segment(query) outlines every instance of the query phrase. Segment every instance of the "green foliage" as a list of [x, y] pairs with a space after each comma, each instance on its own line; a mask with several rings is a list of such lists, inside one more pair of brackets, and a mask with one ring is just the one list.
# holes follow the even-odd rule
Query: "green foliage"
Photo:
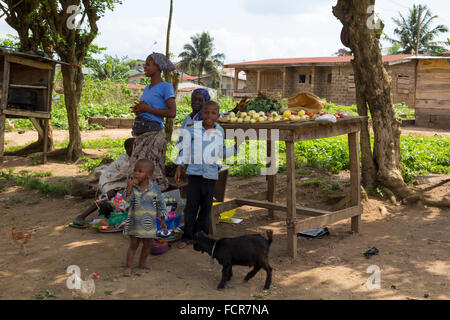
[[[137, 100], [132, 95], [131, 90], [127, 89], [125, 83], [115, 83], [109, 79], [102, 81], [94, 79], [90, 77], [86, 77], [83, 90], [80, 101], [79, 116], [79, 122], [81, 130], [102, 129], [101, 125], [87, 124], [90, 117], [131, 117], [135, 116], [131, 113], [130, 106]], [[56, 95], [55, 93], [53, 102], [51, 123], [54, 128], [68, 130], [67, 111], [64, 104], [64, 95]]]
[[331, 187], [333, 191], [334, 190], [340, 190], [341, 188], [341, 186], [339, 182], [334, 182]]
[[232, 176], [243, 177], [243, 178], [260, 175], [261, 171], [261, 169], [265, 167], [263, 164], [245, 164], [247, 165], [241, 164], [235, 164], [230, 167], [229, 171], [229, 175]]
[[25, 174], [30, 176], [31, 177], [35, 178], [44, 177], [48, 177], [52, 176], [52, 172], [32, 172], [25, 170], [23, 170], [18, 173], [23, 174]]
[[330, 102], [326, 102], [326, 103], [323, 109], [326, 112], [332, 114], [339, 113], [343, 113], [343, 112], [347, 113], [352, 116], [358, 116], [357, 106], [356, 105], [346, 106], [340, 105], [336, 105]]
[[[437, 136], [433, 137], [419, 137], [409, 136], [400, 138], [400, 144], [402, 157], [403, 173], [403, 177], [407, 183], [419, 175], [424, 175], [432, 173], [439, 173], [450, 174], [450, 138]], [[334, 173], [349, 169], [349, 159], [348, 142], [346, 136], [339, 136], [330, 138], [313, 140], [295, 143], [295, 162], [296, 166], [301, 168], [299, 174], [307, 174], [302, 170], [302, 166], [324, 167]], [[260, 169], [265, 167], [264, 163], [251, 164], [253, 165], [235, 164], [230, 167], [230, 175], [247, 177], [260, 174]], [[285, 142], [280, 142], [280, 149], [279, 170], [285, 169]], [[256, 156], [250, 154], [250, 148], [246, 145], [241, 145], [245, 157]], [[336, 190], [340, 188], [337, 182], [331, 189]]]
[[98, 80], [104, 81], [104, 80], [108, 79], [112, 81], [117, 82], [127, 81], [131, 70], [131, 66], [136, 65], [136, 60], [131, 60], [126, 57], [121, 58], [105, 55], [103, 59], [92, 59], [94, 58], [85, 59], [86, 65], [88, 67], [93, 71], [92, 78]]
[[122, 148], [123, 150], [124, 145], [126, 138], [121, 139], [117, 139], [105, 138], [106, 139], [94, 140], [89, 140], [82, 142], [83, 148], [92, 149], [101, 149], [118, 148]]
[[92, 56], [97, 55], [98, 55], [107, 50], [107, 48], [105, 47], [101, 47], [93, 43], [91, 43], [88, 48], [85, 59], [83, 65], [89, 65], [90, 61], [96, 59]]
[[401, 151], [403, 168], [403, 176], [406, 182], [410, 181], [415, 177], [419, 175], [425, 175], [429, 173], [441, 173], [450, 174], [450, 138], [440, 137], [436, 135], [433, 137], [420, 137], [420, 138], [410, 135], [407, 137], [401, 137]]
[[99, 166], [99, 165], [102, 160], [101, 158], [96, 159], [92, 159], [87, 157], [82, 157], [78, 159], [78, 161], [80, 164], [80, 168], [83, 170], [85, 170], [90, 172], [94, 170], [95, 168]]
[[265, 97], [256, 97], [256, 98], [247, 103], [245, 110], [246, 111], [255, 110], [253, 111], [260, 112], [269, 113], [273, 111], [277, 112], [279, 113], [282, 107], [281, 103], [274, 99], [269, 99]]
[[6, 38], [0, 39], [0, 47], [6, 48], [9, 49], [19, 49], [20, 47], [20, 40], [18, 36], [8, 34], [7, 33]]
[[[403, 169], [403, 176], [406, 182], [410, 182], [414, 177], [431, 173], [450, 173], [450, 139], [445, 137], [419, 137], [409, 136], [400, 138]], [[310, 172], [303, 166], [321, 167], [326, 168], [334, 173], [349, 169], [349, 159], [348, 142], [346, 136], [339, 136], [330, 138], [313, 140], [295, 143], [295, 164], [298, 168], [298, 174], [306, 175]], [[230, 176], [247, 177], [259, 175], [266, 165], [258, 159], [255, 150], [260, 150], [264, 155], [266, 151], [265, 141], [258, 141], [256, 145], [247, 141], [240, 146], [241, 153], [234, 158], [229, 170]], [[115, 160], [126, 151], [123, 146], [125, 139], [107, 139], [83, 141], [83, 148], [108, 149], [108, 153], [103, 157]], [[81, 158], [80, 163], [83, 170], [91, 171], [98, 166], [102, 159]], [[285, 142], [279, 142], [279, 148], [280, 152], [278, 166], [280, 172], [286, 170], [285, 150]], [[173, 144], [167, 144], [166, 163], [172, 163], [179, 152]], [[9, 180], [13, 177], [10, 172], [1, 172], [0, 179]], [[331, 190], [337, 190], [341, 189], [340, 183], [336, 182], [331, 185]], [[227, 141], [227, 147], [233, 142]], [[44, 172], [41, 176], [45, 176]]]
[[47, 290], [43, 290], [38, 293], [34, 295], [32, 299], [35, 300], [46, 300], [51, 297], [56, 297], [56, 295], [49, 289], [45, 289]]
[[332, 138], [312, 140], [295, 143], [295, 158], [296, 165], [301, 166], [305, 164], [303, 162], [305, 158], [307, 165], [317, 167], [324, 167], [335, 173], [349, 168], [349, 154], [347, 141], [347, 137], [342, 136]]
[[11, 168], [7, 172], [3, 171], [0, 172], [0, 178], [14, 183], [15, 184], [20, 185], [32, 190], [37, 190], [41, 193], [48, 195], [59, 196], [64, 196], [69, 194], [69, 187], [67, 183], [60, 185], [41, 180], [35, 177], [47, 177], [52, 175], [48, 172], [32, 173], [31, 174], [27, 171], [21, 171], [16, 176]]
[[397, 103], [399, 104], [395, 104], [394, 107], [396, 115], [401, 116], [406, 116], [406, 118], [414, 118], [415, 116], [415, 110], [407, 106], [406, 103]]
[[18, 150], [23, 148], [31, 144], [33, 142], [30, 142], [24, 145], [20, 146], [18, 146], [7, 147], [3, 150], [6, 152], [10, 152]]
[[445, 42], [433, 41], [441, 35], [448, 32], [447, 26], [441, 25], [433, 26], [434, 20], [438, 18], [438, 15], [433, 15], [426, 5], [422, 5], [422, 11], [421, 20], [419, 23], [418, 14], [419, 8], [415, 5], [409, 9], [406, 17], [399, 13], [400, 18], [394, 19], [393, 20], [396, 26], [394, 30], [394, 35], [398, 37], [396, 39], [388, 38], [388, 40], [396, 47], [400, 47], [397, 53], [411, 54], [416, 53], [417, 42], [418, 38], [418, 26], [420, 23], [421, 29], [421, 34], [419, 48], [419, 53], [437, 54], [446, 50], [445, 48], [448, 44]]
[[310, 179], [304, 182], [303, 185], [303, 186], [308, 187], [318, 187], [323, 183], [323, 179], [319, 177], [311, 179]]

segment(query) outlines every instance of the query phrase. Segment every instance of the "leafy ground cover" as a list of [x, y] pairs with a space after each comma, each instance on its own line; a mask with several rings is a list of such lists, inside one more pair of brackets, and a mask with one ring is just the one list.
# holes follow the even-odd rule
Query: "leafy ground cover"
[[[418, 175], [425, 175], [430, 173], [441, 174], [450, 174], [450, 138], [436, 135], [432, 137], [418, 137], [410, 135], [400, 137], [404, 180], [408, 182]], [[295, 143], [295, 164], [298, 169], [305, 167], [323, 167], [334, 173], [349, 169], [349, 155], [347, 137], [343, 136], [299, 142]], [[224, 163], [230, 166], [229, 172], [230, 176], [246, 177], [257, 176], [265, 166], [263, 155], [266, 155], [266, 146], [264, 141], [248, 142], [241, 145], [241, 152], [233, 159], [230, 165], [228, 161]], [[125, 152], [123, 146], [125, 139], [107, 139], [83, 141], [83, 149], [105, 149], [104, 158], [117, 159], [120, 154]], [[89, 171], [98, 166], [102, 159], [81, 158], [79, 161], [83, 169]], [[285, 145], [283, 141], [278, 144], [279, 150], [278, 168], [282, 172], [286, 169]], [[177, 154], [177, 148], [172, 144], [168, 144], [166, 162], [172, 162]], [[56, 145], [60, 147], [66, 146], [67, 142]], [[257, 159], [259, 154], [262, 159]], [[229, 145], [233, 141], [227, 141]]]

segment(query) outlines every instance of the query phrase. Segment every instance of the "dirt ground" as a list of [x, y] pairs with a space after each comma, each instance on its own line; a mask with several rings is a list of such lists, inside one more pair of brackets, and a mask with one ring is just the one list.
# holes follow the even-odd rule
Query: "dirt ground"
[[[190, 247], [181, 250], [173, 246], [169, 252], [160, 256], [149, 256], [148, 262], [154, 269], [148, 273], [135, 268], [132, 278], [121, 277], [128, 243], [122, 234], [101, 234], [92, 229], [80, 230], [68, 227], [69, 223], [90, 204], [89, 200], [53, 198], [19, 187], [8, 187], [0, 193], [0, 293], [0, 299], [30, 299], [43, 290], [49, 289], [56, 295], [56, 299], [71, 299], [71, 292], [66, 286], [66, 267], [77, 264], [81, 269], [83, 279], [92, 272], [98, 272], [101, 278], [96, 281], [96, 292], [92, 299], [192, 299], [196, 300], [215, 299], [450, 299], [450, 246], [449, 241], [450, 209], [429, 208], [419, 204], [412, 206], [394, 205], [371, 196], [364, 204], [360, 234], [351, 234], [349, 219], [327, 226], [331, 234], [320, 239], [298, 238], [298, 257], [294, 262], [287, 256], [285, 221], [282, 212], [276, 212], [274, 221], [267, 220], [267, 210], [249, 207], [238, 208], [235, 217], [243, 219], [241, 224], [220, 223], [217, 227], [217, 237], [233, 236], [257, 232], [263, 234], [268, 229], [275, 231], [270, 253], [270, 262], [273, 269], [273, 282], [269, 291], [262, 290], [265, 274], [262, 270], [246, 284], [242, 281], [249, 268], [238, 266], [233, 267], [233, 277], [224, 290], [215, 289], [221, 277], [221, 266], [216, 262], [212, 265], [208, 256], [195, 251]], [[317, 169], [307, 168], [310, 172], [305, 176], [297, 175], [297, 205], [331, 210], [334, 205], [322, 187], [307, 186], [309, 181], [319, 176], [327, 187], [338, 181], [343, 194], [349, 189], [349, 175], [346, 171], [336, 176]], [[32, 159], [8, 157], [3, 165], [15, 170], [50, 171], [54, 174], [48, 180], [55, 180], [82, 175], [76, 165], [50, 161], [47, 165], [32, 165]], [[265, 177], [255, 177], [249, 179], [229, 178], [226, 198], [240, 197], [264, 190]], [[19, 248], [11, 239], [11, 227], [21, 230], [38, 229], [27, 246], [28, 256], [18, 255]], [[366, 283], [370, 275], [366, 269], [373, 265], [379, 266], [381, 273], [381, 289], [368, 290]], [[98, 131], [83, 138], [98, 139], [103, 136], [120, 138], [129, 136], [129, 129], [124, 130]], [[450, 195], [450, 181], [429, 191], [437, 199]], [[450, 176], [432, 176], [421, 180], [420, 188], [432, 187]], [[361, 253], [373, 247], [379, 248], [379, 254], [367, 259]], [[19, 133], [7, 133], [6, 140], [20, 144], [14, 136]], [[286, 179], [282, 173], [278, 180], [279, 188], [283, 187]], [[286, 203], [282, 193], [277, 202]]]

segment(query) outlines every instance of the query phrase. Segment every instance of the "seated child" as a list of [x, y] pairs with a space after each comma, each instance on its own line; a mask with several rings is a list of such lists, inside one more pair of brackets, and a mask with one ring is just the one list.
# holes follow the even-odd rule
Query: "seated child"
[[[178, 248], [184, 248], [187, 244], [192, 242], [193, 236], [196, 232], [203, 231], [208, 235], [211, 221], [211, 211], [215, 184], [218, 179], [219, 166], [216, 161], [220, 158], [227, 158], [235, 155], [238, 146], [225, 149], [224, 140], [224, 131], [222, 127], [215, 122], [219, 119], [219, 107], [217, 103], [213, 101], [209, 101], [204, 104], [201, 113], [202, 121], [196, 122], [192, 125], [187, 127], [187, 131], [192, 138], [190, 145], [183, 145], [176, 161], [174, 162], [178, 165], [175, 177], [175, 182], [179, 184], [183, 166], [187, 166], [186, 174], [188, 175], [188, 185], [186, 206], [184, 212], [184, 233]], [[199, 155], [195, 154], [197, 143], [202, 145], [200, 161], [198, 161]], [[204, 150], [210, 150], [217, 154], [209, 154]], [[202, 142], [196, 143], [197, 138]]]
[[139, 261], [139, 268], [151, 270], [151, 267], [147, 266], [145, 262], [150, 251], [151, 241], [157, 238], [157, 226], [156, 219], [160, 217], [162, 231], [167, 229], [165, 221], [167, 214], [167, 209], [159, 187], [151, 181], [154, 169], [153, 163], [147, 159], [142, 159], [137, 161], [134, 170], [134, 179], [129, 182], [126, 195], [129, 200], [130, 205], [127, 219], [125, 224], [124, 235], [130, 236], [130, 244], [126, 258], [126, 268], [123, 275], [127, 277], [131, 276], [132, 272], [131, 268], [134, 256], [140, 242], [143, 243], [141, 254]]
[[[127, 180], [129, 165], [129, 160], [133, 150], [134, 138], [130, 138], [125, 141], [124, 146], [127, 154], [121, 154], [118, 159], [111, 163], [101, 175], [99, 181], [98, 186], [102, 194], [98, 199], [106, 198], [109, 200], [113, 199], [117, 193], [121, 193], [124, 197], [127, 184]], [[76, 221], [71, 224], [80, 227], [89, 225], [85, 220], [87, 217], [98, 209], [98, 203], [96, 201], [75, 219]]]

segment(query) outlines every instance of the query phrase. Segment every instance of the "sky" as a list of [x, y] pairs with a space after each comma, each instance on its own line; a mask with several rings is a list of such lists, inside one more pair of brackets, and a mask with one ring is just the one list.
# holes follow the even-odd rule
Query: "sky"
[[[263, 59], [331, 56], [339, 49], [344, 47], [340, 41], [341, 23], [332, 15], [332, 8], [338, 0], [317, 0], [313, 1], [293, 0], [174, 0], [174, 9], [171, 33], [170, 50], [174, 55], [174, 61], [179, 61], [178, 56], [193, 35], [207, 31], [214, 39], [215, 53], [225, 53], [225, 63], [233, 63]], [[93, 43], [107, 48], [106, 54], [135, 59], [145, 59], [147, 55], [153, 52], [165, 52], [166, 37], [170, 0], [126, 0], [112, 12], [108, 12], [99, 22], [99, 29], [101, 33]], [[421, 0], [420, 2], [412, 0], [376, 0], [375, 11], [385, 24], [385, 32], [393, 37], [394, 24], [391, 20], [401, 12], [405, 15], [413, 4], [427, 5], [432, 13], [439, 16], [437, 23], [447, 25], [450, 29], [450, 2], [446, 0]], [[0, 23], [0, 37], [4, 38], [8, 34], [16, 34], [1, 18]], [[440, 39], [450, 38], [449, 32]]]

